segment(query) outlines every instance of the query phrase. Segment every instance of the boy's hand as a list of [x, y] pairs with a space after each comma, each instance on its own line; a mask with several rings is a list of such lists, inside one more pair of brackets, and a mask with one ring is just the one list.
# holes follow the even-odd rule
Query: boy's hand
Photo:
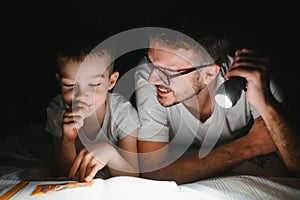
[[83, 102], [78, 102], [73, 104], [73, 106], [66, 110], [63, 117], [63, 126], [62, 124], [63, 132], [63, 136], [64, 140], [69, 141], [73, 141], [76, 139], [78, 131], [83, 125], [83, 122], [86, 117], [90, 111], [91, 110], [90, 106]]
[[90, 181], [94, 178], [98, 171], [105, 167], [108, 163], [112, 156], [114, 149], [110, 144], [104, 143], [99, 143], [82, 149], [77, 156], [69, 172], [68, 178], [73, 179], [78, 171], [78, 175], [79, 181]]

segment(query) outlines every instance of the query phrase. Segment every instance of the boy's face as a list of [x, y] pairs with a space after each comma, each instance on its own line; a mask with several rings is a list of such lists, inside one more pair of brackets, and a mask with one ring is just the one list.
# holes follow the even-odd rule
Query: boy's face
[[114, 72], [110, 77], [109, 74], [109, 70], [105, 67], [109, 65], [104, 59], [96, 58], [91, 59], [87, 59], [83, 62], [78, 62], [70, 61], [65, 64], [60, 70], [60, 75], [57, 74], [57, 78], [59, 79], [61, 86], [61, 90], [64, 100], [68, 106], [76, 106], [76, 103], [81, 102], [87, 105], [90, 109], [86, 116], [90, 116], [94, 112], [103, 105], [105, 105], [105, 102], [108, 91], [113, 88], [117, 80], [118, 76], [118, 72]]

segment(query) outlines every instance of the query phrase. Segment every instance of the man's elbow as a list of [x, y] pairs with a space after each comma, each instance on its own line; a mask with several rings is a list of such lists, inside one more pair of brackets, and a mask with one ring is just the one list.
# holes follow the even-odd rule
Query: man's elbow
[[300, 166], [294, 166], [296, 167], [291, 167], [290, 166], [289, 171], [292, 177], [293, 176], [299, 178], [300, 178]]
[[156, 180], [165, 180], [163, 176], [160, 176], [157, 172], [153, 171], [152, 172], [148, 172], [140, 173], [140, 177], [142, 178]]

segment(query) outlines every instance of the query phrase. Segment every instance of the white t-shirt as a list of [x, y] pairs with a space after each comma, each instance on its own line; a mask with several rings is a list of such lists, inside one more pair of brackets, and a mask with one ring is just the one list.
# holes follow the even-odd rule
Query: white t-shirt
[[[169, 142], [168, 148], [170, 161], [177, 159], [183, 154], [197, 152], [199, 156], [204, 156], [215, 147], [222, 144], [233, 140], [248, 133], [252, 125], [254, 119], [261, 115], [248, 101], [244, 90], [239, 100], [234, 107], [225, 109], [215, 104], [215, 108], [211, 116], [204, 122], [200, 121], [181, 103], [168, 107], [164, 107], [158, 102], [157, 97], [156, 88], [147, 82], [150, 72], [148, 65], [140, 63], [136, 69], [135, 75], [136, 99], [136, 103], [141, 125], [139, 132], [138, 139], [143, 141], [164, 142]], [[265, 156], [260, 156], [241, 163], [231, 169], [224, 175], [241, 174], [249, 174], [271, 176], [287, 176], [288, 173], [283, 163], [275, 152]], [[275, 98], [280, 102], [283, 100], [273, 81], [270, 81], [270, 88]], [[220, 72], [217, 77], [217, 86], [220, 86], [225, 80]], [[231, 57], [228, 58], [232, 61]]]
[[[141, 124], [138, 138], [139, 140], [160, 142], [169, 142], [169, 144], [182, 145], [188, 145], [195, 144], [199, 146], [205, 142], [205, 145], [211, 145], [224, 143], [234, 139], [247, 133], [252, 124], [253, 120], [261, 115], [248, 101], [244, 90], [239, 100], [234, 107], [225, 109], [216, 104], [213, 113], [204, 123], [200, 121], [181, 103], [168, 107], [164, 107], [158, 102], [157, 97], [156, 88], [147, 82], [150, 73], [150, 69], [147, 64], [141, 64], [137, 68], [135, 73], [136, 103]], [[271, 82], [271, 90], [273, 94], [278, 101], [282, 101], [280, 95], [276, 89], [273, 82]], [[220, 86], [225, 80], [220, 72], [217, 77], [217, 86]]]
[[[84, 132], [80, 129], [78, 134], [81, 141], [84, 145], [88, 145], [97, 143], [109, 141], [116, 145], [118, 141], [134, 131], [135, 129], [139, 128], [139, 121], [137, 111], [127, 99], [118, 93], [108, 93], [107, 100], [105, 117], [101, 128], [95, 139], [89, 139]], [[50, 101], [47, 108], [47, 121], [46, 125], [45, 130], [55, 136], [60, 137], [62, 136], [62, 127], [63, 115], [67, 108], [67, 106], [64, 102], [61, 94], [59, 94]], [[78, 150], [78, 146], [76, 142], [76, 149]]]

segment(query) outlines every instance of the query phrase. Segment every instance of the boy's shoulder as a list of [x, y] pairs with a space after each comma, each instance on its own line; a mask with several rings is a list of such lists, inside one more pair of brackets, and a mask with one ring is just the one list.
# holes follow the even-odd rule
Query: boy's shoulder
[[130, 109], [134, 108], [134, 107], [130, 101], [125, 97], [121, 94], [116, 92], [112, 92], [108, 94], [110, 105], [113, 110], [118, 110], [126, 108]]
[[64, 104], [63, 98], [61, 93], [58, 94], [52, 98], [48, 104], [48, 107], [62, 107], [66, 106]]
[[123, 130], [128, 130], [124, 132], [132, 132], [133, 128], [138, 128], [139, 124], [138, 114], [136, 109], [132, 104], [126, 97], [119, 93], [113, 92], [115, 93], [109, 93], [108, 97], [108, 101], [109, 111], [113, 119], [112, 121], [120, 128]]
[[113, 103], [111, 102], [116, 103], [128, 103], [129, 101], [126, 97], [121, 94], [117, 92], [109, 92], [108, 94], [110, 102]]

